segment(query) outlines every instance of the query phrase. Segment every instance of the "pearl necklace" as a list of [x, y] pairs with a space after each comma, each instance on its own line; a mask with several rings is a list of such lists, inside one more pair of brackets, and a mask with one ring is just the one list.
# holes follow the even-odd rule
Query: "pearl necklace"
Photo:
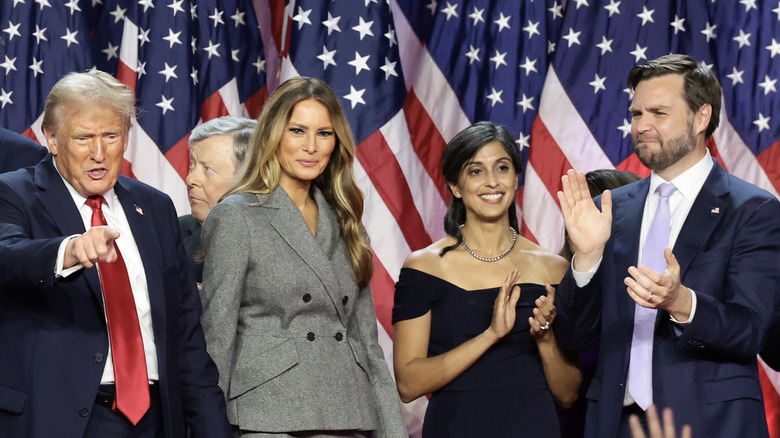
[[[485, 262], [492, 262], [500, 260], [507, 256], [513, 249], [516, 243], [517, 239], [517, 233], [514, 228], [510, 227], [510, 229], [513, 233], [513, 238], [512, 242], [508, 248], [500, 255], [492, 258], [487, 258], [480, 256], [470, 249], [467, 245], [463, 239], [461, 243], [464, 248], [468, 252], [474, 257], [479, 260]], [[462, 224], [459, 228], [463, 228]]]

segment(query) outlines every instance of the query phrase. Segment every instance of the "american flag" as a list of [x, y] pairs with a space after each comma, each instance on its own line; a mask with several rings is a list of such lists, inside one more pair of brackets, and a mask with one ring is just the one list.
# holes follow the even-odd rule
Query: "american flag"
[[[341, 98], [358, 143], [355, 171], [365, 196], [364, 221], [374, 247], [376, 269], [372, 285], [380, 328], [380, 339], [391, 364], [393, 286], [406, 255], [444, 236], [442, 220], [449, 198], [438, 166], [445, 142], [474, 121], [489, 120], [506, 125], [513, 132], [526, 163], [518, 196], [524, 235], [554, 252], [563, 245], [563, 226], [555, 193], [565, 169], [621, 168], [647, 174], [632, 154], [625, 78], [632, 65], [672, 52], [688, 53], [718, 74], [725, 93], [722, 121], [710, 144], [714, 156], [732, 173], [776, 194], [780, 188], [780, 128], [776, 82], [780, 73], [775, 56], [780, 54], [780, 0], [621, 0], [262, 0], [223, 2], [212, 0], [70, 0], [66, 3], [43, 0], [3, 0], [0, 7], [0, 125], [43, 141], [39, 123], [45, 97], [54, 82], [65, 73], [96, 67], [113, 73], [136, 90], [141, 112], [132, 131], [125, 172], [168, 192], [181, 214], [189, 212], [183, 180], [187, 167], [186, 135], [198, 123], [224, 114], [256, 116], [267, 96], [282, 80], [298, 74], [324, 78]], [[780, 438], [780, 377], [761, 365], [771, 436]], [[419, 436], [426, 399], [405, 406], [410, 433]]]
[[189, 166], [187, 139], [192, 128], [200, 122], [223, 115], [256, 116], [267, 96], [264, 49], [251, 0], [225, 2], [210, 0], [185, 1], [135, 0], [71, 0], [66, 3], [43, 0], [13, 0], [0, 3], [0, 26], [3, 32], [0, 47], [0, 66], [4, 74], [0, 76], [0, 125], [45, 143], [40, 127], [45, 99], [55, 82], [69, 72], [96, 68], [112, 73], [135, 91], [140, 114], [134, 120], [123, 172], [166, 191], [182, 215], [190, 211], [184, 182]]

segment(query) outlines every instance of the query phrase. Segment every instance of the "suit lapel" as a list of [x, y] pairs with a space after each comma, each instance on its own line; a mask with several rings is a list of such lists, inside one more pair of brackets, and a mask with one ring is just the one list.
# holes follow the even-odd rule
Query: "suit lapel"
[[612, 216], [615, 218], [613, 226], [614, 256], [618, 267], [627, 267], [631, 265], [635, 265], [638, 258], [639, 238], [644, 205], [649, 187], [649, 177], [632, 186], [620, 199], [615, 199], [616, 203], [613, 207], [613, 212], [619, 209], [620, 213]]
[[[74, 205], [73, 199], [65, 184], [56, 169], [51, 154], [35, 167], [34, 182], [38, 188], [38, 201], [49, 216], [52, 223], [55, 224], [62, 236], [68, 236], [85, 233], [86, 230], [78, 208]], [[97, 269], [93, 267], [89, 269], [84, 269], [83, 274], [98, 302], [102, 304], [102, 293]]]
[[681, 271], [681, 278], [683, 278], [694, 257], [701, 251], [719, 222], [727, 213], [728, 204], [726, 200], [729, 191], [728, 186], [728, 175], [719, 165], [715, 163], [701, 190], [695, 200], [674, 245], [673, 252], [680, 265]]
[[49, 214], [52, 222], [56, 225], [63, 236], [77, 234], [81, 234], [86, 231], [78, 209], [74, 204], [72, 198], [61, 177], [55, 168], [51, 155], [36, 166], [34, 177], [34, 181], [39, 190], [38, 198], [45, 211]]
[[[277, 212], [271, 220], [271, 225], [296, 253], [309, 267], [320, 281], [342, 319], [346, 318], [341, 307], [337, 305], [338, 282], [332, 268], [331, 262], [326, 258], [317, 240], [324, 237], [330, 239], [331, 230], [335, 228], [332, 222], [333, 218], [328, 205], [318, 189], [314, 188], [319, 210], [318, 229], [318, 238], [313, 235], [300, 212], [295, 206], [287, 194], [281, 187], [276, 187], [270, 200], [265, 206], [277, 208]], [[328, 234], [320, 237], [320, 233]]]

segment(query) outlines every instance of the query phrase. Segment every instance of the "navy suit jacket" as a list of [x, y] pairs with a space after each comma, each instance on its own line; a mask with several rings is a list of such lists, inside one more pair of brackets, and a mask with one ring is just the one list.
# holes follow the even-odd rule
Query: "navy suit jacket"
[[[57, 250], [64, 237], [85, 232], [82, 220], [65, 185], [54, 167], [50, 156], [36, 166], [0, 175], [0, 432], [5, 436], [35, 438], [63, 437], [82, 438], [98, 390], [108, 350], [108, 339], [100, 284], [96, 268], [84, 269], [65, 278], [55, 278], [54, 271]], [[143, 262], [151, 305], [154, 336], [158, 356], [159, 382], [165, 437], [172, 438], [189, 437], [231, 437], [223, 395], [219, 387], [217, 370], [207, 351], [199, 320], [201, 304], [181, 238], [173, 205], [166, 195], [133, 179], [120, 176], [114, 188], [129, 222]]]
[[0, 127], [0, 173], [16, 170], [25, 167], [37, 164], [48, 152], [47, 148], [28, 138], [12, 131]]
[[[672, 322], [667, 312], [659, 310], [656, 321], [653, 360], [653, 399], [656, 406], [673, 408], [676, 424], [691, 424], [695, 436], [708, 437], [732, 436], [767, 437], [767, 429], [756, 358], [764, 342], [780, 292], [780, 202], [771, 194], [728, 174], [716, 163], [694, 203], [672, 251], [681, 265], [681, 283], [697, 293], [697, 309], [692, 323], [684, 328]], [[588, 402], [586, 437], [610, 438], [616, 436], [625, 390], [633, 325], [635, 303], [629, 296], [623, 283], [628, 267], [637, 264], [641, 221], [650, 182], [649, 178], [614, 190], [612, 234], [605, 248], [603, 259], [595, 276], [585, 288], [576, 288], [570, 269], [559, 287], [557, 303], [556, 336], [564, 349], [583, 349], [600, 338], [600, 354], [595, 378], [587, 394]]]
[[183, 244], [188, 255], [195, 274], [195, 278], [197, 282], [202, 283], [203, 269], [203, 262], [196, 262], [194, 258], [197, 254], [201, 246], [201, 237], [202, 225], [191, 215], [179, 216], [179, 225], [182, 236]]
[[770, 328], [764, 348], [761, 353], [761, 357], [766, 363], [769, 366], [776, 371], [780, 371], [780, 309], [776, 309], [775, 315], [773, 323]]

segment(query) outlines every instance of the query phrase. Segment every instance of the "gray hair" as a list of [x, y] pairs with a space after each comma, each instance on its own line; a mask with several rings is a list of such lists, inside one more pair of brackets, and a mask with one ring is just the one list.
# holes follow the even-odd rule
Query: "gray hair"
[[42, 124], [42, 128], [55, 133], [62, 122], [61, 118], [63, 109], [69, 107], [81, 107], [93, 105], [106, 105], [118, 113], [129, 131], [131, 124], [131, 119], [136, 113], [134, 93], [130, 88], [108, 73], [95, 69], [81, 73], [73, 72], [66, 75], [56, 83], [47, 97]]
[[234, 160], [237, 168], [243, 164], [246, 156], [246, 152], [255, 129], [257, 125], [257, 121], [249, 118], [233, 116], [224, 116], [207, 121], [193, 129], [189, 138], [189, 147], [191, 148], [193, 144], [211, 137], [223, 135], [232, 134], [233, 138]]

